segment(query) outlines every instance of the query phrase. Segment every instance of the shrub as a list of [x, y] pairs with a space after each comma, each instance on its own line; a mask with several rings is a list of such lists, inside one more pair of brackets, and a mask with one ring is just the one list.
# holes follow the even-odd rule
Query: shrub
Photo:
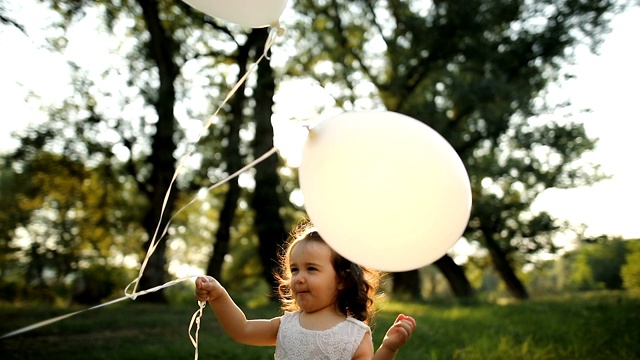
[[623, 281], [624, 288], [628, 290], [640, 290], [640, 246], [635, 246], [635, 249], [628, 254], [626, 258], [626, 264], [622, 266], [621, 274]]

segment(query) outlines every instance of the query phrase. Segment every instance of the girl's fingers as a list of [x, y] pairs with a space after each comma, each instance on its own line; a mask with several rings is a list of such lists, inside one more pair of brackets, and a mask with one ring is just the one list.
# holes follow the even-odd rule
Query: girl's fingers
[[398, 323], [404, 321], [408, 322], [411, 326], [411, 330], [415, 330], [415, 329], [417, 326], [415, 319], [410, 316], [405, 315], [403, 314], [399, 314], [396, 319], [395, 323]]
[[195, 292], [196, 298], [201, 301], [207, 301], [211, 300], [212, 292], [215, 293], [219, 291], [220, 284], [211, 276], [202, 276], [197, 278], [195, 282], [196, 286], [196, 290]]
[[209, 282], [215, 281], [216, 280], [212, 277], [208, 276], [204, 276], [202, 277], [198, 277], [196, 280], [196, 286], [200, 287], [204, 287]]
[[208, 279], [204, 277], [198, 277], [196, 280], [195, 285], [196, 283], [196, 289], [195, 294], [197, 299], [201, 301], [205, 301], [208, 300], [210, 294], [209, 293], [209, 289], [207, 289], [207, 285]]
[[412, 330], [415, 330], [417, 326], [415, 319], [410, 316], [402, 315], [401, 313], [402, 318], [401, 320], [407, 321], [411, 324]]
[[395, 328], [404, 333], [407, 337], [411, 336], [411, 335], [413, 331], [413, 325], [409, 322], [404, 320], [394, 324], [394, 328]]
[[390, 330], [390, 334], [391, 334], [403, 343], [408, 341], [416, 327], [416, 322], [412, 317], [401, 314], [397, 317], [396, 321]]

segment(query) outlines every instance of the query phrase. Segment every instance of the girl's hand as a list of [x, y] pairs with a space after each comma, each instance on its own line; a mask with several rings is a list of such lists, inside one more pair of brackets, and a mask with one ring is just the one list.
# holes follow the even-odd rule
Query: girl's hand
[[224, 290], [220, 283], [212, 277], [208, 276], [203, 277], [198, 277], [195, 282], [196, 287], [195, 294], [196, 298], [200, 301], [214, 301], [217, 299], [223, 294]]
[[395, 352], [408, 341], [416, 327], [416, 322], [412, 317], [401, 314], [396, 318], [395, 323], [390, 327], [385, 336], [382, 343], [383, 347]]

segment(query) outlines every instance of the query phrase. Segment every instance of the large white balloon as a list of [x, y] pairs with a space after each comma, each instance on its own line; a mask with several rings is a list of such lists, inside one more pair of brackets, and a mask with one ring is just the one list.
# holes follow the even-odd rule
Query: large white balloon
[[198, 10], [208, 15], [229, 21], [244, 26], [254, 28], [258, 28], [276, 25], [280, 17], [286, 6], [287, 0], [182, 0], [186, 3]]
[[448, 142], [430, 127], [410, 117], [392, 112], [347, 112], [325, 120], [311, 129], [303, 149], [299, 177], [307, 214], [325, 241], [341, 255], [359, 264], [384, 271], [395, 272], [412, 270], [428, 265], [446, 253], [461, 236], [468, 222], [471, 208], [471, 191], [468, 175], [460, 158]]

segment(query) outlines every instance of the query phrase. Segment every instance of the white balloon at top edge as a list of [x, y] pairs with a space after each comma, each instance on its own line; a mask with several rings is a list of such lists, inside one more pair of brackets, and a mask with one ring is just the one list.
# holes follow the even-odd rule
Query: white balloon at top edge
[[259, 28], [277, 25], [280, 17], [286, 6], [287, 0], [182, 0], [186, 3], [196, 9], [208, 15], [238, 24], [244, 26], [254, 28]]
[[469, 178], [463, 163], [449, 143], [435, 131], [418, 120], [393, 112], [345, 112], [323, 121], [311, 129], [303, 151], [298, 175], [308, 216], [326, 242], [341, 255], [352, 261], [375, 269], [392, 272], [413, 270], [429, 264], [441, 257], [455, 244], [465, 230], [471, 210], [471, 191]]

